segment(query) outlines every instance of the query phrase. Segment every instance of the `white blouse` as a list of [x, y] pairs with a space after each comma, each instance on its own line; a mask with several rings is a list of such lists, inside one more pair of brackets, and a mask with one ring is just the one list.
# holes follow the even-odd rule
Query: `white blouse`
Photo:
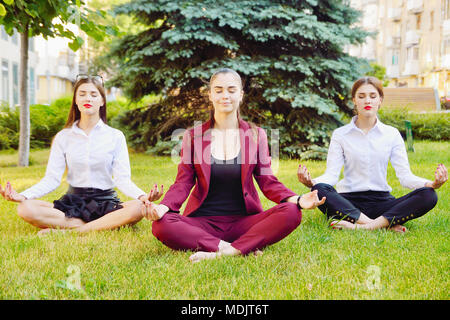
[[39, 182], [21, 193], [28, 199], [40, 198], [54, 190], [59, 186], [66, 167], [68, 168], [67, 181], [72, 187], [95, 188], [104, 190], [116, 187], [126, 195], [135, 199], [146, 193], [136, 186], [131, 180], [131, 170], [125, 136], [122, 132], [107, 125], [101, 119], [88, 135], [78, 127], [78, 121], [76, 121], [71, 128], [64, 129], [57, 133], [52, 143], [49, 160], [44, 178]]
[[[325, 183], [336, 186], [336, 190], [340, 193], [366, 191], [393, 191], [387, 182], [387, 168], [390, 161], [402, 186], [411, 189], [422, 188], [429, 180], [415, 176], [410, 169], [405, 145], [400, 133], [396, 128], [384, 124], [377, 119], [376, 125], [366, 134], [355, 125], [356, 115], [350, 123], [337, 129], [333, 132], [328, 151], [326, 172], [319, 177], [314, 179], [314, 183]], [[344, 166], [344, 178], [338, 182], [342, 166]]]

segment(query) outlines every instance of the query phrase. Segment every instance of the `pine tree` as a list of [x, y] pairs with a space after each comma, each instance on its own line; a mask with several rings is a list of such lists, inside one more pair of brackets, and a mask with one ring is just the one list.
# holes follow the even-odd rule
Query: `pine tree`
[[146, 109], [133, 111], [120, 120], [136, 133], [129, 137], [134, 145], [145, 149], [149, 145], [155, 145], [159, 139], [166, 139], [176, 127], [193, 125], [194, 120], [207, 118], [208, 103], [205, 97], [206, 83], [215, 69], [229, 67], [240, 73], [244, 81], [245, 99], [240, 111], [246, 118], [265, 128], [279, 129], [281, 153], [296, 157], [312, 157], [323, 154], [332, 130], [341, 124], [340, 115], [351, 113], [348, 94], [351, 83], [369, 69], [367, 62], [350, 56], [343, 51], [346, 45], [364, 43], [368, 33], [354, 26], [361, 14], [348, 6], [348, 1], [292, 0], [227, 1], [207, 0], [188, 1], [156, 0], [152, 1], [134, 0], [115, 8], [116, 14], [133, 15], [138, 23], [148, 26], [144, 31], [123, 37], [109, 55], [117, 64], [117, 73], [110, 84], [122, 87], [132, 99], [137, 100], [148, 94], [163, 94], [161, 102]]

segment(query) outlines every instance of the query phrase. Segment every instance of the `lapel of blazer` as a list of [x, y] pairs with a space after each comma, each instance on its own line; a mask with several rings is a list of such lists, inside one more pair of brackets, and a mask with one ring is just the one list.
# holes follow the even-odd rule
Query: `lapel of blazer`
[[[251, 164], [257, 164], [257, 154], [258, 146], [253, 137], [253, 131], [249, 124], [243, 120], [239, 120], [240, 131], [239, 132], [240, 136], [241, 150], [241, 181], [244, 192], [245, 182], [248, 174], [249, 168]], [[255, 138], [258, 139], [258, 137]]]
[[194, 164], [200, 164], [201, 170], [205, 179], [204, 180], [206, 184], [206, 190], [208, 190], [210, 181], [211, 165], [211, 138], [210, 121], [206, 121], [203, 125], [194, 127]]

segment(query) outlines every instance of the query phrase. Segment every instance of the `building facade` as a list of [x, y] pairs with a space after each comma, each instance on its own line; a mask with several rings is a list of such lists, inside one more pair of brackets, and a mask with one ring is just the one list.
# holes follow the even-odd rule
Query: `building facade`
[[385, 67], [387, 76], [390, 81], [389, 87], [431, 87], [437, 89], [440, 97], [450, 95], [450, 0], [353, 0], [349, 3], [355, 8], [364, 12], [359, 26], [369, 31], [376, 32], [376, 36], [368, 39], [364, 45], [349, 47], [348, 52], [353, 55], [366, 58]]
[[[3, 26], [0, 26], [0, 61], [1, 65], [0, 82], [0, 102], [6, 103], [10, 106], [14, 106], [19, 104], [19, 76], [20, 54], [20, 36], [16, 31], [11, 37], [7, 34]], [[36, 103], [37, 91], [37, 76], [36, 72], [38, 61], [38, 56], [35, 50], [35, 38], [29, 38], [28, 81], [28, 98], [30, 104]]]
[[[29, 104], [49, 104], [54, 100], [63, 96], [71, 95], [74, 82], [79, 69], [78, 65], [79, 57], [68, 46], [69, 40], [62, 38], [53, 38], [45, 39], [41, 37], [35, 37], [29, 39], [28, 84]], [[17, 106], [19, 103], [19, 77], [20, 55], [20, 43], [19, 35], [15, 32], [11, 37], [6, 33], [3, 26], [0, 26], [0, 61], [1, 65], [0, 82], [0, 102], [6, 103], [10, 106]]]
[[72, 51], [68, 46], [69, 40], [62, 38], [49, 38], [46, 40], [39, 36], [36, 40], [36, 44], [39, 54], [39, 62], [37, 66], [38, 87], [37, 98], [37, 103], [42, 104], [49, 104], [54, 100], [64, 96], [71, 95], [74, 82], [79, 71], [77, 54]]

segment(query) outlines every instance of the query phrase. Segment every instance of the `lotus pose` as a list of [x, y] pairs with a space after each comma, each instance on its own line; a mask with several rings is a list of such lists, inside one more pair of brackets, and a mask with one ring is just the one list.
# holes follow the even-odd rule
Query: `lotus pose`
[[[81, 232], [96, 230], [112, 229], [125, 225], [134, 224], [142, 218], [142, 207], [145, 202], [149, 203], [160, 198], [164, 190], [160, 190], [156, 184], [148, 195], [131, 181], [131, 171], [125, 137], [121, 131], [114, 129], [106, 124], [106, 100], [102, 77], [98, 76], [78, 76], [75, 86], [71, 109], [64, 129], [57, 133], [52, 143], [50, 154], [45, 176], [41, 181], [21, 193], [17, 193], [8, 181], [5, 186], [0, 186], [0, 193], [6, 200], [18, 202], [18, 215], [26, 221], [39, 228], [44, 233], [53, 229], [71, 229]], [[60, 185], [63, 174], [67, 167], [67, 180], [70, 186], [68, 191], [62, 198], [51, 203], [36, 199], [54, 190]], [[137, 200], [121, 203], [114, 189], [116, 185], [123, 193]]]
[[[378, 79], [373, 77], [364, 77], [355, 82], [351, 91], [356, 113], [349, 124], [335, 130], [332, 135], [328, 151], [326, 172], [319, 177], [312, 179], [306, 167], [300, 165], [297, 172], [299, 181], [312, 190], [318, 191], [319, 197], [326, 197], [326, 202], [318, 208], [331, 219], [333, 228], [360, 229], [372, 229], [388, 228], [400, 232], [407, 231], [403, 225], [406, 221], [418, 218], [431, 210], [437, 204], [437, 196], [435, 190], [447, 181], [448, 177], [447, 169], [443, 164], [439, 164], [436, 169], [434, 182], [416, 176], [411, 172], [404, 142], [397, 128], [383, 124], [376, 115], [384, 98], [382, 84]], [[387, 166], [390, 161], [402, 186], [415, 190], [397, 199], [390, 194], [392, 189], [387, 182]], [[338, 182], [342, 166], [344, 166], [344, 178]]]
[[[148, 219], [153, 221], [152, 231], [156, 238], [169, 247], [176, 250], [190, 250], [198, 251], [190, 256], [190, 261], [195, 262], [224, 255], [245, 255], [251, 252], [257, 253], [263, 248], [279, 241], [291, 233], [301, 222], [301, 208], [312, 209], [324, 203], [325, 199], [319, 201], [316, 191], [300, 196], [284, 186], [272, 173], [267, 140], [265, 131], [239, 118], [239, 106], [243, 98], [242, 78], [232, 69], [222, 69], [211, 75], [209, 97], [213, 107], [210, 120], [185, 132], [182, 144], [181, 157], [175, 182], [169, 189], [159, 205], [147, 204], [143, 213]], [[265, 196], [278, 204], [264, 212], [253, 182], [254, 177]], [[180, 208], [190, 193], [189, 199], [182, 216], [178, 213]]]

